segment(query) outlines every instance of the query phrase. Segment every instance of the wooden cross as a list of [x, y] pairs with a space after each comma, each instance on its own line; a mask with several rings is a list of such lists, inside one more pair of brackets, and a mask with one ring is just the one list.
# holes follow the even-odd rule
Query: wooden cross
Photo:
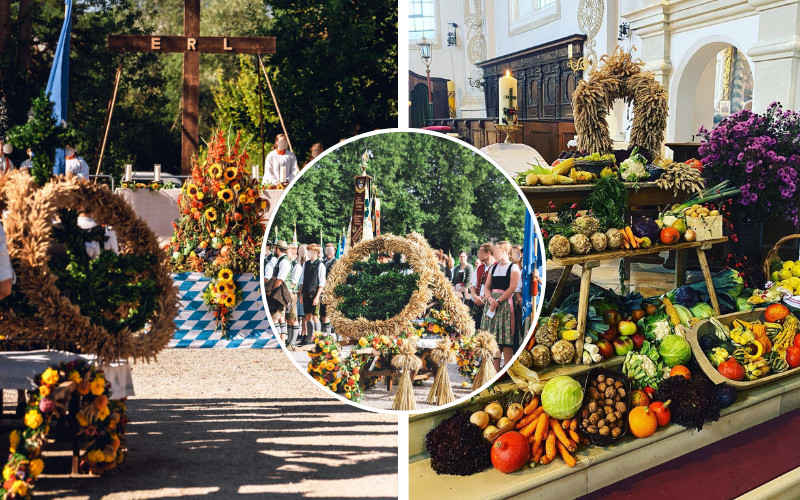
[[268, 54], [275, 53], [275, 37], [222, 37], [200, 36], [200, 0], [184, 0], [184, 36], [132, 35], [107, 35], [107, 50], [122, 52], [183, 52], [182, 135], [181, 162], [181, 174], [186, 175], [190, 174], [192, 156], [197, 152], [199, 140], [199, 53], [247, 53]]

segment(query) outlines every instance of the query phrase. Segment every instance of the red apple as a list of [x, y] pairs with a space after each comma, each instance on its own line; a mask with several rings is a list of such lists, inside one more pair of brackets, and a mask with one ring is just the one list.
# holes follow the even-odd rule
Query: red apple
[[629, 336], [634, 335], [637, 331], [637, 326], [633, 321], [623, 320], [625, 321], [620, 321], [617, 327], [619, 334], [625, 336]]
[[609, 325], [608, 329], [604, 332], [597, 334], [600, 338], [610, 342], [614, 340], [617, 336], [618, 332], [616, 326]]
[[624, 356], [634, 348], [634, 344], [630, 337], [619, 337], [614, 339], [613, 343], [615, 350], [616, 354], [620, 356]]
[[611, 309], [606, 312], [603, 317], [603, 323], [610, 325], [617, 325], [622, 319], [621, 315], [618, 311]]
[[643, 343], [646, 339], [644, 335], [640, 333], [636, 333], [630, 337], [634, 344], [634, 349], [635, 351], [639, 351], [642, 347]]
[[615, 354], [614, 348], [611, 342], [605, 339], [600, 339], [596, 342], [599, 352], [604, 359], [607, 359], [611, 357]]

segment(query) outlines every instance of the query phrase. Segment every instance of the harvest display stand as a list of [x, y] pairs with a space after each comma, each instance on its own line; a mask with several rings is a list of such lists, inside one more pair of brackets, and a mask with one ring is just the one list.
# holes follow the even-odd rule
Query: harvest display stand
[[[573, 184], [569, 185], [537, 186], [520, 186], [523, 193], [530, 203], [534, 212], [552, 212], [551, 203], [558, 208], [565, 203], [576, 203], [580, 205], [587, 198], [594, 188], [594, 184]], [[659, 188], [655, 182], [641, 182], [637, 184], [624, 182], [628, 192], [628, 203], [629, 207], [673, 204], [689, 197], [690, 193], [681, 193], [676, 197], [672, 191]]]

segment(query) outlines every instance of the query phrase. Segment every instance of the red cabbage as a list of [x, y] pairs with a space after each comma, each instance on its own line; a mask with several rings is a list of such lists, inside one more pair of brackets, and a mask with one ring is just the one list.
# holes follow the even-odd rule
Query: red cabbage
[[660, 233], [660, 229], [653, 219], [643, 216], [636, 219], [631, 226], [631, 230], [636, 237], [641, 238], [648, 237], [651, 241], [654, 244], [659, 241]]

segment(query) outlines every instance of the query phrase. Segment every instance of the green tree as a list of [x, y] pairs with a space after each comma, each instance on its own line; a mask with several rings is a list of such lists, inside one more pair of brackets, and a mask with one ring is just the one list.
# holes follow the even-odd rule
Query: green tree
[[32, 161], [31, 173], [39, 186], [43, 186], [52, 175], [55, 151], [59, 147], [63, 145], [63, 137], [69, 130], [57, 126], [53, 114], [54, 106], [43, 90], [40, 96], [33, 100], [33, 106], [31, 119], [27, 123], [11, 128], [8, 132], [9, 141], [13, 143], [26, 144], [34, 154]]

